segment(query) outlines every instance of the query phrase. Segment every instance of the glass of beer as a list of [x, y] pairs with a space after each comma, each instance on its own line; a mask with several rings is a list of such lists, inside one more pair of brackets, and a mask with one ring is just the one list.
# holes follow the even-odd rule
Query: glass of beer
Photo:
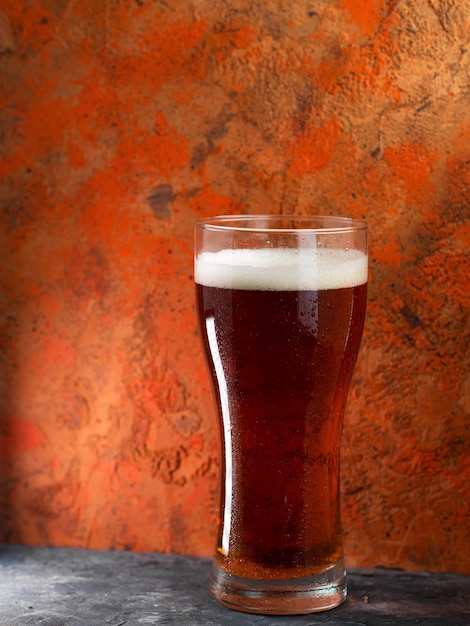
[[223, 216], [197, 221], [195, 231], [195, 276], [198, 314], [203, 350], [212, 384], [221, 436], [220, 501], [216, 547], [212, 565], [210, 588], [214, 598], [224, 606], [246, 612], [272, 614], [299, 614], [331, 609], [346, 598], [346, 578], [343, 555], [339, 489], [341, 432], [346, 399], [360, 344], [365, 315], [367, 282], [367, 224], [343, 217], [254, 215], [250, 216]]

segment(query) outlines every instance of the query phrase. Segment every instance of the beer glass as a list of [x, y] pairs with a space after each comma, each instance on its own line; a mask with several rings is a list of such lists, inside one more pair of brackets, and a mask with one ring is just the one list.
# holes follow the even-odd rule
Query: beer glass
[[198, 315], [203, 349], [212, 385], [221, 433], [220, 506], [216, 547], [212, 565], [210, 588], [215, 599], [224, 606], [247, 612], [273, 614], [307, 613], [334, 608], [346, 598], [346, 586], [339, 498], [340, 446], [345, 403], [361, 339], [366, 305], [367, 273], [367, 224], [342, 217], [256, 215], [252, 216], [223, 216], [197, 221], [195, 231], [195, 275]]

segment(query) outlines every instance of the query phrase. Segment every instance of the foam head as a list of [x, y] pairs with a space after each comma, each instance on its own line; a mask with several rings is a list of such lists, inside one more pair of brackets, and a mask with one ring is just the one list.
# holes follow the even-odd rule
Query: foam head
[[367, 282], [367, 256], [359, 250], [345, 250], [329, 248], [309, 249], [277, 248], [273, 249], [227, 249], [216, 252], [202, 252], [195, 259], [195, 279], [198, 284], [211, 287], [252, 290], [296, 291], [334, 289], [353, 287]]

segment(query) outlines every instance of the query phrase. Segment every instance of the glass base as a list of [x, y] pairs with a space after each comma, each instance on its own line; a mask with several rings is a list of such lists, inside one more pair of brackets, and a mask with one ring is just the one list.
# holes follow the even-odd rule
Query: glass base
[[283, 580], [252, 580], [237, 577], [224, 573], [214, 562], [212, 566], [210, 585], [211, 594], [217, 602], [226, 607], [243, 612], [275, 615], [304, 614], [332, 609], [345, 601], [347, 593], [346, 584], [346, 573], [342, 561], [326, 571], [306, 577]]

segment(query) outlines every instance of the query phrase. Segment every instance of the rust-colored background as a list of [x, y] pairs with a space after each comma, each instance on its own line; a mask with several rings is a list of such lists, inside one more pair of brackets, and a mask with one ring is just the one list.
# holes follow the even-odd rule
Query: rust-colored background
[[1, 306], [0, 540], [9, 542], [177, 552], [210, 556], [215, 525], [218, 442], [213, 406], [195, 327], [192, 275], [192, 229], [196, 216], [235, 212], [284, 212], [340, 214], [368, 219], [371, 233], [370, 293], [365, 335], [347, 409], [343, 451], [343, 511], [348, 565], [470, 572], [469, 368], [470, 122], [470, 3], [466, 0], [190, 0], [2, 0], [0, 15]]

